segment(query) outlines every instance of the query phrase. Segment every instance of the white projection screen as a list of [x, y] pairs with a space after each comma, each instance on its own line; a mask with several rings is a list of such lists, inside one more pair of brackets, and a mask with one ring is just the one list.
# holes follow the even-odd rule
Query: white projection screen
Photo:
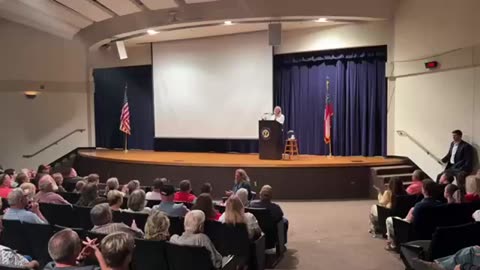
[[272, 111], [273, 95], [273, 68], [272, 49], [268, 44], [268, 32], [251, 33], [208, 38], [185, 40], [153, 44], [153, 64], [155, 127], [155, 136], [159, 138], [205, 138], [228, 139], [251, 139], [258, 138], [258, 121], [264, 113]]

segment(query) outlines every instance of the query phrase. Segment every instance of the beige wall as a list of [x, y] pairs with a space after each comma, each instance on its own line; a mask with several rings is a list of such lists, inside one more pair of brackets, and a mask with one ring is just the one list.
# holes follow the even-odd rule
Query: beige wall
[[114, 45], [107, 49], [102, 48], [98, 50], [91, 51], [88, 55], [88, 66], [93, 69], [94, 68], [105, 68], [125, 66], [152, 65], [151, 44], [146, 44], [144, 45], [137, 45], [127, 48], [127, 52], [128, 58], [120, 61], [118, 54], [117, 49]]
[[[394, 33], [394, 72], [402, 76], [395, 79], [392, 95], [394, 108], [394, 120], [389, 122], [390, 134], [398, 130], [403, 130], [409, 133], [435, 155], [440, 158], [446, 153], [451, 137], [451, 131], [458, 128], [464, 131], [465, 140], [474, 144], [477, 148], [480, 143], [480, 123], [477, 119], [480, 115], [480, 70], [475, 55], [478, 50], [474, 47], [480, 43], [480, 37], [477, 30], [480, 26], [480, 18], [474, 12], [480, 10], [480, 2], [476, 0], [451, 1], [445, 0], [405, 0], [400, 2], [395, 16]], [[396, 134], [389, 138], [390, 152], [392, 154], [408, 156], [432, 177], [441, 171], [442, 167], [405, 137]], [[439, 72], [429, 73], [422, 67], [425, 57], [439, 60], [442, 66]]]
[[275, 53], [278, 54], [300, 52], [305, 51], [328, 50], [333, 49], [359, 47], [382, 45], [386, 45], [392, 42], [392, 21], [378, 21], [372, 22], [356, 24], [349, 24], [345, 25], [321, 28], [314, 28], [290, 31], [284, 31], [282, 34], [282, 42], [281, 46], [275, 48]]
[[[24, 159], [22, 155], [32, 153], [51, 143], [75, 129], [80, 128], [88, 128], [87, 93], [86, 48], [77, 42], [65, 40], [18, 24], [0, 21], [0, 35], [3, 39], [0, 43], [0, 99], [3, 103], [0, 107], [0, 115], [3, 128], [0, 134], [0, 163], [5, 167], [21, 168], [26, 167], [33, 168], [42, 163], [48, 163], [54, 160], [79, 146], [88, 146], [89, 142], [88, 133], [76, 134], [59, 144], [31, 159]], [[35, 99], [29, 100], [24, 97], [23, 90], [38, 90], [41, 84], [47, 88]]]

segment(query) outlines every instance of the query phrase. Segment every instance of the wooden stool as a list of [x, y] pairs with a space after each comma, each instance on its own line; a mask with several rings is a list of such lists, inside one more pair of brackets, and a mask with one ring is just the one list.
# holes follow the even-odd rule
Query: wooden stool
[[293, 159], [291, 158], [295, 155], [299, 156], [298, 145], [297, 140], [295, 139], [290, 139], [286, 140], [286, 141], [284, 153], [289, 155], [289, 159]]

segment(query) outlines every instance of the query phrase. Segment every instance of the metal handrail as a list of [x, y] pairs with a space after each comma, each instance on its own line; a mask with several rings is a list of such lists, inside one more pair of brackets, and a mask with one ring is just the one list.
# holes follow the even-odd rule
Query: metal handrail
[[44, 147], [36, 152], [32, 154], [27, 154], [23, 155], [23, 158], [30, 158], [35, 156], [46, 150], [55, 145], [74, 134], [78, 132], [80, 132], [81, 133], [85, 131], [85, 129], [76, 129], [69, 133], [52, 143]]
[[407, 137], [408, 138], [415, 144], [420, 148], [428, 155], [433, 158], [436, 162], [442, 165], [444, 164], [441, 160], [441, 159], [432, 154], [431, 151], [430, 151], [418, 141], [410, 135], [405, 131], [401, 130], [396, 130], [397, 134], [403, 137]]

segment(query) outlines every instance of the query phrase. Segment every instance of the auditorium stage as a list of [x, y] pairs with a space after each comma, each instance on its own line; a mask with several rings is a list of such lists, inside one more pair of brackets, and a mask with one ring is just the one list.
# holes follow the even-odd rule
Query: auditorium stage
[[132, 179], [139, 179], [143, 185], [150, 185], [155, 177], [166, 177], [175, 184], [184, 179], [190, 179], [196, 192], [204, 182], [210, 182], [214, 188], [213, 197], [220, 198], [225, 191], [232, 188], [235, 168], [245, 168], [251, 179], [253, 190], [258, 191], [263, 184], [271, 184], [274, 189], [274, 196], [278, 199], [323, 199], [346, 198], [368, 198], [370, 183], [370, 167], [400, 165], [405, 164], [406, 160], [399, 158], [369, 157], [332, 157], [309, 155], [301, 155], [297, 158], [290, 160], [260, 160], [257, 154], [184, 153], [178, 152], [162, 152], [135, 150], [124, 152], [120, 150], [90, 149], [79, 150], [74, 165], [80, 175], [84, 175], [95, 172], [99, 173], [103, 182], [109, 177], [118, 177], [121, 183], [125, 183]]

